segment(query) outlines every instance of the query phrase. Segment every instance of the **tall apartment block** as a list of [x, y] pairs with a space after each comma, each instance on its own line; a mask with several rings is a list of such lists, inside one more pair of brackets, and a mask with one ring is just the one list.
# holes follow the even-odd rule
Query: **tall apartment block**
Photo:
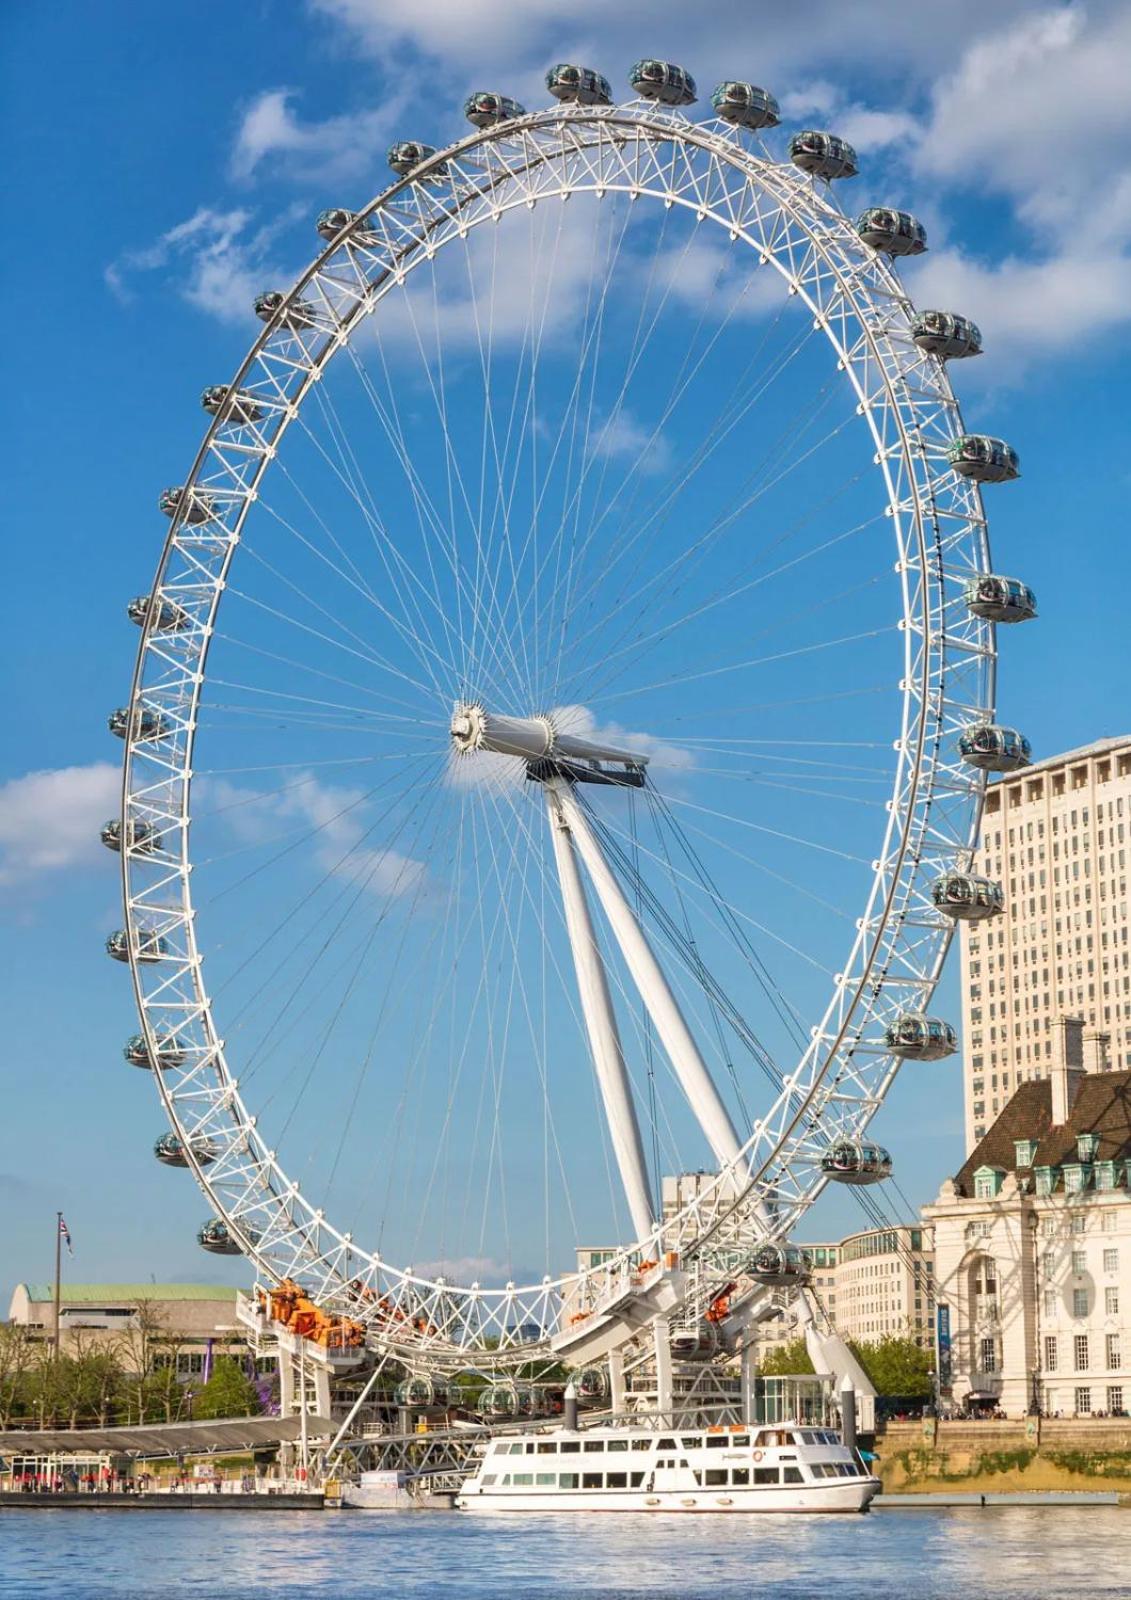
[[1131, 822], [1131, 735], [1105, 740], [1035, 764], [994, 783], [988, 792], [975, 871], [1003, 884], [1005, 913], [960, 927], [966, 1151], [979, 1142], [1021, 1082], [1050, 1075], [1057, 1019], [1066, 1014], [1084, 1019], [1084, 1067], [1089, 1071], [1131, 1068], [1131, 952], [1129, 948], [1127, 885]]

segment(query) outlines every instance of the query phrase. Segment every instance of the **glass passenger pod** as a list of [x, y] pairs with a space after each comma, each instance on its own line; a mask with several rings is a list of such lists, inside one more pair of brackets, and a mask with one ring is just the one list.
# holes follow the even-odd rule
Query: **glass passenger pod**
[[[153, 1151], [158, 1161], [167, 1166], [185, 1168], [190, 1165], [184, 1142], [172, 1131], [163, 1134], [154, 1142]], [[219, 1153], [213, 1141], [200, 1134], [188, 1141], [198, 1163], [203, 1166], [212, 1163]]]
[[584, 1404], [597, 1404], [607, 1399], [609, 1391], [608, 1376], [606, 1370], [599, 1366], [590, 1366], [581, 1369], [575, 1380], [575, 1384], [579, 1401]]
[[164, 597], [146, 594], [132, 598], [127, 605], [126, 610], [129, 621], [142, 628], [152, 613], [152, 629], [157, 632], [169, 632], [178, 631], [188, 625], [191, 620], [188, 613], [174, 601]]
[[1010, 773], [1018, 771], [1031, 764], [1031, 743], [1025, 736], [1015, 729], [993, 724], [978, 724], [963, 730], [958, 739], [958, 748], [961, 759], [968, 765], [987, 771]]
[[911, 329], [913, 341], [920, 349], [946, 359], [961, 359], [981, 354], [983, 347], [981, 331], [974, 322], [958, 314], [937, 310], [924, 310], [915, 315]]
[[[393, 172], [400, 176], [408, 176], [424, 163], [436, 155], [436, 147], [414, 140], [403, 140], [392, 143], [387, 152], [387, 164]], [[428, 175], [428, 181], [441, 178], [447, 174], [447, 163], [442, 163], [431, 169]]]
[[[127, 845], [130, 850], [149, 854], [161, 848], [162, 837], [154, 825], [142, 820], [133, 820], [125, 831]], [[120, 818], [107, 820], [100, 832], [101, 843], [109, 849], [120, 853], [123, 842], [123, 826]]]
[[926, 1061], [941, 1060], [954, 1053], [958, 1045], [957, 1033], [949, 1022], [922, 1014], [909, 1012], [899, 1016], [885, 1028], [885, 1045], [890, 1052], [905, 1058]]
[[855, 224], [856, 232], [863, 241], [875, 250], [894, 256], [918, 255], [927, 250], [925, 227], [910, 213], [886, 207], [871, 207], [863, 212]]
[[967, 433], [956, 438], [947, 448], [947, 461], [956, 473], [981, 483], [995, 483], [1017, 479], [1020, 475], [1019, 455], [1006, 441], [990, 436]]
[[712, 91], [711, 102], [716, 113], [722, 120], [754, 131], [775, 126], [780, 122], [780, 107], [774, 96], [764, 89], [744, 81], [724, 81]]
[[[156, 1063], [158, 1069], [163, 1071], [183, 1064], [186, 1055], [174, 1035], [158, 1036]], [[128, 1039], [123, 1049], [123, 1056], [128, 1063], [140, 1069], [153, 1070], [154, 1063], [143, 1034], [135, 1034]]]
[[135, 708], [132, 718], [130, 707], [118, 707], [110, 715], [107, 722], [110, 733], [123, 740], [131, 737], [136, 740], [157, 740], [170, 732], [170, 724], [162, 714], [150, 708], [142, 707]]
[[352, 224], [357, 214], [345, 208], [332, 207], [323, 210], [316, 219], [316, 230], [320, 237], [328, 243], [333, 241], [341, 232]]
[[639, 97], [670, 106], [684, 106], [694, 103], [697, 98], [697, 89], [694, 78], [683, 68], [676, 64], [653, 59], [644, 59], [635, 63], [629, 74], [629, 84]]
[[201, 396], [201, 406], [208, 412], [224, 421], [244, 425], [262, 420], [265, 414], [264, 409], [255, 396], [245, 391], [233, 389], [226, 385], [213, 385], [204, 389]]
[[519, 1415], [519, 1398], [516, 1386], [507, 1383], [489, 1384], [483, 1391], [479, 1400], [478, 1408], [480, 1415], [486, 1418], [501, 1419], [511, 1418]]
[[890, 1153], [880, 1145], [851, 1141], [840, 1141], [830, 1146], [821, 1158], [821, 1172], [836, 1182], [852, 1185], [867, 1185], [880, 1182], [891, 1176], [892, 1160]]
[[278, 317], [281, 325], [293, 332], [304, 331], [313, 328], [316, 322], [315, 308], [310, 302], [299, 299], [286, 305], [286, 295], [280, 291], [265, 291], [257, 296], [254, 302], [254, 310], [257, 317], [266, 324]]
[[449, 1386], [442, 1376], [418, 1375], [404, 1380], [396, 1388], [395, 1399], [398, 1406], [413, 1410], [446, 1409], [449, 1403]]
[[768, 1243], [759, 1248], [752, 1257], [748, 1270], [750, 1275], [758, 1282], [770, 1286], [783, 1286], [804, 1284], [810, 1276], [810, 1257], [797, 1246]]
[[[151, 963], [161, 960], [169, 952], [169, 947], [165, 939], [152, 930], [139, 930], [136, 936], [135, 955], [138, 962]], [[129, 940], [125, 930], [117, 930], [108, 936], [105, 947], [108, 955], [119, 962], [127, 963], [130, 958]]]
[[1032, 619], [1037, 615], [1037, 603], [1034, 591], [1018, 579], [993, 574], [978, 574], [966, 581], [964, 596], [967, 607], [972, 614], [997, 623], [1009, 624]]
[[1004, 908], [1004, 896], [1001, 884], [985, 878], [953, 871], [936, 879], [931, 888], [931, 895], [934, 906], [946, 915], [959, 920], [980, 920], [1000, 914]]
[[838, 136], [817, 130], [803, 130], [791, 138], [789, 146], [789, 158], [800, 170], [828, 181], [853, 177], [858, 173], [858, 161], [855, 149]]
[[163, 489], [158, 502], [160, 511], [171, 520], [180, 513], [183, 523], [199, 525], [212, 519], [216, 513], [216, 498], [206, 490], [194, 488], [187, 492], [184, 486], [174, 486]]
[[613, 98], [611, 85], [605, 77], [591, 69], [568, 63], [559, 63], [548, 71], [545, 78], [546, 88], [560, 102], [587, 105], [611, 105]]
[[464, 105], [464, 116], [474, 125], [482, 129], [486, 129], [525, 115], [525, 108], [513, 99], [491, 91], [478, 91], [468, 97]]
[[[197, 1243], [206, 1251], [213, 1254], [228, 1256], [237, 1256], [242, 1254], [242, 1247], [230, 1231], [226, 1223], [221, 1219], [210, 1219], [197, 1232]], [[250, 1243], [257, 1243], [258, 1234], [245, 1230]]]

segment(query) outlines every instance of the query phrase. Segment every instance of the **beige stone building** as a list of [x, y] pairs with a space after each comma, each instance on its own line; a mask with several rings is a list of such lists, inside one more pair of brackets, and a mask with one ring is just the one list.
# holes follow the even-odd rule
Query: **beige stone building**
[[1131, 1070], [1083, 1073], [1081, 1066], [1083, 1023], [1063, 1018], [1055, 1031], [1051, 1075], [1019, 1085], [953, 1180], [949, 1179], [922, 1217], [933, 1229], [939, 1300], [948, 1308], [951, 1328], [950, 1387], [955, 1405], [971, 1409], [999, 1405], [1012, 1417], [1037, 1409], [1064, 1416], [1127, 1413], [1131, 1403]]
[[1079, 1015], [1088, 1029], [1110, 1035], [1114, 1067], [1131, 1068], [1131, 949], [1128, 942], [1127, 865], [1131, 824], [1131, 735], [1107, 739], [1036, 764], [993, 784], [988, 793], [975, 871], [1003, 884], [1006, 910], [999, 917], [961, 924], [962, 1029], [966, 1147], [971, 1151], [1022, 1082], [1047, 1075], [1053, 1060], [1055, 1023], [1062, 1014]]
[[[203, 1376], [210, 1363], [208, 1358], [219, 1349], [233, 1353], [246, 1349], [246, 1338], [236, 1319], [237, 1289], [214, 1285], [182, 1284], [62, 1284], [59, 1332], [63, 1353], [79, 1342], [113, 1346], [120, 1359], [171, 1359], [181, 1377]], [[8, 1313], [9, 1321], [25, 1327], [46, 1342], [54, 1337], [54, 1290], [51, 1284], [18, 1283], [14, 1291]]]

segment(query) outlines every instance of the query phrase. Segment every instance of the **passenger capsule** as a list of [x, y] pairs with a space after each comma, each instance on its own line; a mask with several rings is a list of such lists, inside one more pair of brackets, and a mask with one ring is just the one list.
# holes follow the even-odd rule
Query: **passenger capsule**
[[983, 347], [981, 332], [977, 325], [965, 317], [945, 311], [927, 310], [915, 314], [912, 324], [912, 339], [920, 349], [946, 359], [960, 359], [980, 355]]
[[997, 623], [1009, 624], [1032, 619], [1037, 615], [1036, 593], [1019, 580], [993, 574], [978, 574], [966, 581], [964, 596], [967, 607], [972, 614]]
[[[164, 1165], [185, 1169], [190, 1165], [185, 1143], [172, 1131], [163, 1134], [156, 1140], [153, 1148], [155, 1157]], [[207, 1137], [199, 1135], [190, 1139], [189, 1146], [199, 1165], [204, 1166], [211, 1164], [219, 1153], [218, 1147]]]
[[769, 1286], [803, 1285], [810, 1276], [810, 1259], [806, 1252], [796, 1246], [770, 1243], [761, 1246], [754, 1254], [747, 1269], [750, 1276], [760, 1283]]
[[[226, 1223], [221, 1219], [211, 1219], [200, 1228], [197, 1234], [197, 1242], [202, 1248], [210, 1253], [227, 1256], [237, 1256], [243, 1253], [243, 1248], [230, 1231]], [[258, 1235], [245, 1229], [249, 1243], [253, 1245], [258, 1241]]]
[[789, 155], [792, 162], [804, 172], [829, 181], [856, 176], [858, 169], [857, 153], [852, 146], [837, 136], [817, 130], [804, 130], [790, 138]]
[[856, 1186], [869, 1185], [883, 1181], [891, 1175], [893, 1162], [890, 1153], [879, 1145], [846, 1140], [835, 1143], [822, 1155], [820, 1164], [822, 1173], [835, 1182]]
[[732, 124], [752, 130], [758, 130], [775, 126], [780, 122], [780, 107], [774, 96], [764, 89], [743, 81], [725, 81], [715, 88], [711, 96], [712, 105], [718, 117]]
[[208, 412], [224, 421], [244, 425], [262, 420], [265, 414], [264, 408], [253, 394], [224, 385], [206, 387], [201, 396], [201, 406]]
[[[389, 147], [387, 153], [387, 164], [398, 176], [408, 176], [424, 163], [436, 155], [436, 147], [417, 141], [406, 140], [396, 142]], [[447, 163], [442, 163], [429, 170], [428, 180], [442, 178], [447, 172]]]
[[[169, 947], [165, 939], [151, 930], [142, 929], [136, 932], [135, 957], [138, 962], [147, 963], [157, 962], [168, 953]], [[108, 955], [119, 962], [128, 963], [130, 958], [130, 949], [128, 936], [126, 930], [116, 930], [107, 938], [105, 947]]]
[[983, 722], [964, 729], [958, 739], [958, 748], [961, 759], [968, 765], [987, 771], [1010, 773], [1018, 771], [1031, 764], [1031, 745], [1029, 740], [1017, 730]]
[[1004, 909], [1004, 894], [1000, 883], [970, 874], [954, 872], [943, 875], [932, 884], [931, 896], [934, 906], [946, 915], [959, 920], [980, 920], [1000, 914]]
[[481, 91], [470, 94], [463, 107], [465, 117], [477, 127], [486, 129], [525, 115], [525, 108], [513, 99], [493, 92]]
[[947, 449], [947, 461], [956, 473], [981, 483], [995, 483], [1017, 479], [1020, 475], [1019, 455], [1009, 444], [1000, 439], [985, 435], [967, 434], [955, 438]]
[[216, 514], [216, 498], [209, 491], [194, 487], [186, 491], [185, 486], [175, 486], [164, 489], [159, 498], [159, 508], [164, 515], [172, 519], [179, 515], [183, 523], [198, 525], [211, 520]]
[[142, 707], [135, 708], [132, 719], [129, 707], [121, 707], [114, 710], [108, 718], [108, 728], [113, 735], [124, 740], [130, 737], [136, 740], [154, 740], [166, 736], [170, 730], [170, 724], [162, 714], [150, 708]]
[[333, 241], [341, 232], [352, 224], [355, 219], [355, 213], [345, 208], [327, 208], [318, 215], [316, 222], [316, 231], [327, 242]]
[[697, 98], [697, 88], [694, 78], [683, 68], [676, 64], [653, 59], [644, 59], [635, 63], [629, 74], [629, 84], [638, 96], [670, 106], [684, 106], [694, 103]]
[[[127, 846], [132, 851], [149, 854], [160, 849], [163, 842], [162, 837], [154, 825], [139, 819], [131, 821], [125, 831]], [[101, 842], [109, 849], [120, 853], [123, 841], [123, 827], [120, 819], [115, 818], [106, 822], [100, 831]]]
[[519, 1415], [519, 1402], [518, 1391], [515, 1385], [508, 1383], [498, 1383], [489, 1385], [483, 1390], [479, 1400], [478, 1411], [484, 1418], [499, 1419], [509, 1419]]
[[918, 1013], [908, 1012], [897, 1017], [885, 1030], [885, 1045], [890, 1052], [904, 1058], [925, 1061], [941, 1060], [953, 1054], [959, 1045], [956, 1031], [949, 1022]]
[[919, 255], [927, 250], [926, 231], [922, 224], [910, 213], [885, 207], [871, 207], [863, 212], [855, 224], [856, 232], [862, 240], [876, 251], [894, 256]]
[[269, 323], [277, 317], [281, 325], [293, 332], [304, 331], [314, 327], [316, 322], [316, 308], [309, 302], [301, 299], [293, 300], [287, 305], [287, 296], [279, 291], [266, 291], [257, 296], [254, 302], [254, 310], [257, 317], [265, 323]]
[[397, 1405], [412, 1410], [446, 1410], [449, 1404], [449, 1388], [446, 1379], [437, 1375], [418, 1375], [404, 1380], [396, 1387], [395, 1396]]
[[[184, 1063], [185, 1053], [176, 1037], [170, 1034], [157, 1037], [156, 1044], [157, 1049], [156, 1060], [157, 1069], [164, 1071]], [[154, 1062], [143, 1034], [135, 1034], [128, 1039], [123, 1049], [123, 1056], [128, 1063], [140, 1069], [153, 1070]]]
[[685, 1361], [710, 1360], [717, 1352], [719, 1343], [718, 1329], [714, 1322], [704, 1319], [695, 1324], [671, 1327], [670, 1346], [673, 1358]]
[[135, 597], [128, 602], [126, 610], [129, 621], [142, 628], [151, 617], [153, 632], [171, 632], [178, 631], [188, 625], [191, 620], [188, 613], [177, 603], [165, 597], [146, 594]]
[[587, 105], [611, 105], [613, 97], [611, 85], [605, 77], [590, 69], [573, 64], [559, 63], [551, 68], [546, 74], [545, 81], [548, 91], [560, 102]]
[[579, 1402], [589, 1405], [601, 1403], [608, 1398], [609, 1390], [608, 1375], [605, 1369], [599, 1366], [589, 1366], [580, 1370], [575, 1381]]

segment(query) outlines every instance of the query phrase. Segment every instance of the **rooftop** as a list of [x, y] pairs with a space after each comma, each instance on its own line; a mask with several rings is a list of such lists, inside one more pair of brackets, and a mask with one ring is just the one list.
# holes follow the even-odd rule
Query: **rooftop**
[[1015, 1140], [1038, 1140], [1033, 1167], [1056, 1166], [1076, 1161], [1076, 1136], [1089, 1132], [1100, 1135], [1096, 1161], [1117, 1160], [1131, 1157], [1131, 1070], [1081, 1075], [1067, 1124], [1055, 1127], [1052, 1123], [1052, 1086], [1049, 1078], [1022, 1082], [955, 1177], [960, 1193], [967, 1196], [974, 1194], [974, 1173], [984, 1165], [1012, 1171], [1016, 1168]]
[[[119, 1283], [83, 1284], [64, 1282], [61, 1287], [61, 1299], [64, 1304], [112, 1304], [116, 1302], [161, 1301], [235, 1301], [237, 1288], [213, 1284], [123, 1284]], [[30, 1303], [54, 1302], [54, 1288], [51, 1283], [38, 1282], [22, 1284]]]
[[1049, 769], [1108, 754], [1123, 748], [1131, 748], [1131, 734], [1107, 737], [1058, 755], [1054, 755], [1033, 763], [1015, 773], [1004, 775], [994, 787], [1002, 783], [1008, 783], [1026, 779], [1033, 774], [1043, 772]]

